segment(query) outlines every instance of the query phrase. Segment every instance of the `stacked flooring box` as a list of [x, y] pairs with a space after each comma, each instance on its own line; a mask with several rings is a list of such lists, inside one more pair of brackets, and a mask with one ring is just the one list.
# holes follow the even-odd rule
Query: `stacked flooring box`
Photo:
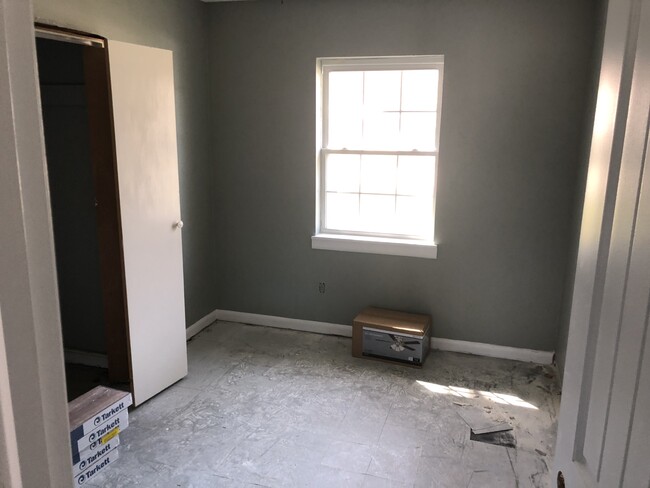
[[69, 403], [69, 418], [71, 431], [72, 461], [75, 486], [81, 486], [113, 463], [118, 457], [119, 435], [128, 425], [128, 408], [132, 403], [132, 398], [130, 393], [99, 386]]

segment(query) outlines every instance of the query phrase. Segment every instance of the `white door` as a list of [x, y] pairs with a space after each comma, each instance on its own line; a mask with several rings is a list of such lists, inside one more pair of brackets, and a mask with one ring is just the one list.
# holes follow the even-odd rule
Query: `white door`
[[563, 473], [567, 487], [648, 488], [650, 484], [650, 337], [649, 331], [650, 293], [650, 141], [648, 129], [650, 120], [650, 0], [635, 1], [611, 0], [609, 6], [598, 103], [594, 130], [569, 337], [557, 447], [556, 468]]
[[180, 210], [172, 52], [109, 40], [108, 51], [114, 122], [119, 194], [124, 254], [130, 350], [134, 404], [140, 404], [186, 375], [187, 369]]

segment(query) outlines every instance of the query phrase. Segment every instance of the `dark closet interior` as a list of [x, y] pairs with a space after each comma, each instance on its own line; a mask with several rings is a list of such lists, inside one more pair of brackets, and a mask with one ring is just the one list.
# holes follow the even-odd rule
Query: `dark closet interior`
[[70, 36], [66, 39], [37, 38], [37, 54], [56, 259], [61, 319], [66, 360], [66, 373], [69, 399], [73, 399], [98, 385], [121, 385], [123, 389], [129, 389], [130, 376], [124, 275], [119, 218], [119, 198], [116, 178], [107, 58], [103, 45]]

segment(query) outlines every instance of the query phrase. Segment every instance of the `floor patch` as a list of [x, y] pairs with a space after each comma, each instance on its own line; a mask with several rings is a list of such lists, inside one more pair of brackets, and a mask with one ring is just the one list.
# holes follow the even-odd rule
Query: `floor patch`
[[516, 446], [516, 440], [514, 436], [512, 431], [505, 431], [482, 434], [476, 434], [470, 430], [470, 440], [491, 444], [501, 446], [515, 448]]

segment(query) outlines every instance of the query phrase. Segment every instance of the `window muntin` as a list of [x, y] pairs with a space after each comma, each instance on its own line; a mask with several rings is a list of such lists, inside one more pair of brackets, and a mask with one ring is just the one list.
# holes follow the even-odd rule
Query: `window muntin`
[[324, 72], [326, 77], [324, 86], [327, 91], [327, 105], [326, 140], [328, 149], [405, 150], [434, 151], [436, 142], [437, 104], [439, 71], [434, 69], [342, 71], [331, 70], [326, 68]]
[[318, 186], [319, 190], [318, 233], [384, 237], [433, 241], [435, 187], [443, 61], [442, 56], [417, 56], [419, 57], [319, 59], [321, 102], [319, 158], [320, 171]]

